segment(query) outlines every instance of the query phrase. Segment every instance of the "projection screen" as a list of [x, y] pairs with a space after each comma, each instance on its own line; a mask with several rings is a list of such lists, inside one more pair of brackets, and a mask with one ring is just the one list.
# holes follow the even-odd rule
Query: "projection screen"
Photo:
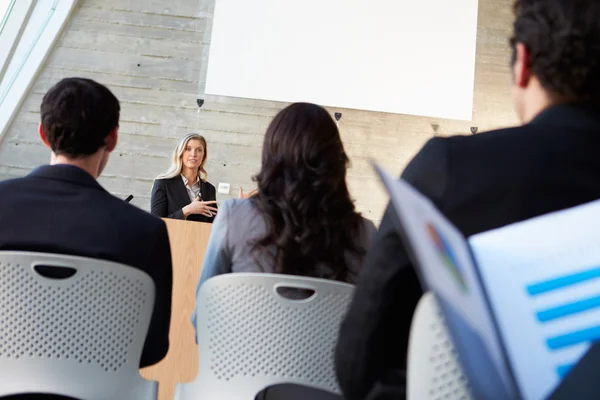
[[478, 0], [216, 0], [205, 90], [206, 94], [287, 102], [306, 101], [326, 106], [464, 120], [472, 119]]

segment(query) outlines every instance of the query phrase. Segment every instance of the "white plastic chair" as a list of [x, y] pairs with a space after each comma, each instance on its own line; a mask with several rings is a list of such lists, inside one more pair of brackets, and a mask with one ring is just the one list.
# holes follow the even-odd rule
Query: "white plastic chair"
[[[140, 399], [157, 399], [157, 383], [144, 380], [139, 374], [139, 363], [154, 304], [154, 284], [151, 278], [142, 271], [117, 263], [86, 258], [37, 253], [2, 251], [0, 255], [0, 396], [29, 392], [50, 393], [89, 400]], [[75, 274], [64, 279], [48, 278], [43, 266], [48, 266], [55, 271], [60, 267], [72, 268]]]
[[[340, 394], [334, 369], [334, 350], [341, 321], [346, 312], [353, 294], [354, 285], [320, 279], [261, 273], [235, 273], [214, 277], [204, 282], [197, 299], [197, 327], [199, 362], [199, 373], [192, 383], [177, 385], [175, 400], [209, 399], [230, 400], [253, 400], [260, 391], [269, 386], [282, 383], [293, 383]], [[305, 300], [291, 300], [281, 295], [278, 290], [286, 288], [308, 289], [315, 293]]]
[[426, 292], [420, 300], [414, 314], [411, 326], [408, 353], [407, 384], [407, 400], [467, 400], [472, 398], [465, 378], [457, 358], [453, 344], [449, 335], [442, 315], [438, 307], [435, 297], [432, 292]]

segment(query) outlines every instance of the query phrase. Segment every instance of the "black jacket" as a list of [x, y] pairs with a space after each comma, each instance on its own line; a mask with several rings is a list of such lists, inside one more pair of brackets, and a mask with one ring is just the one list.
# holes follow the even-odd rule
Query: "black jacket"
[[[184, 219], [182, 208], [191, 203], [184, 183], [180, 176], [167, 179], [158, 179], [154, 181], [151, 197], [151, 213], [156, 216], [161, 218]], [[214, 186], [208, 182], [200, 180], [200, 192], [204, 201], [216, 201], [216, 190]], [[188, 216], [187, 220], [202, 222], [212, 223], [215, 217], [208, 217], [201, 215], [194, 214]], [[214, 207], [218, 206], [215, 203]]]
[[92, 176], [77, 167], [65, 165], [39, 167], [25, 177], [0, 182], [0, 250], [15, 250], [44, 252], [89, 257], [122, 263], [146, 272], [153, 279], [156, 289], [155, 304], [139, 367], [155, 364], [165, 356], [168, 350], [171, 304], [172, 276], [171, 254], [167, 231], [164, 222], [148, 213], [113, 196], [100, 186]]
[[34, 251], [90, 257], [122, 263], [142, 270], [151, 276], [156, 286], [156, 299], [150, 327], [140, 366], [152, 365], [160, 360], [167, 354], [171, 304], [172, 274], [171, 253], [165, 222], [110, 194], [98, 184], [96, 180], [86, 172], [76, 167], [66, 165], [41, 166], [25, 177], [0, 182], [0, 250]]
[[[558, 210], [600, 199], [600, 111], [588, 105], [552, 105], [527, 125], [474, 135], [431, 139], [409, 164], [403, 174], [403, 178], [432, 200], [435, 204], [464, 235], [468, 236]], [[336, 352], [336, 368], [340, 385], [347, 400], [364, 399], [373, 388], [389, 387], [387, 392], [400, 394], [403, 389], [409, 330], [413, 312], [422, 293], [417, 277], [394, 225], [395, 212], [388, 206], [358, 279], [355, 294], [348, 313], [342, 325]]]

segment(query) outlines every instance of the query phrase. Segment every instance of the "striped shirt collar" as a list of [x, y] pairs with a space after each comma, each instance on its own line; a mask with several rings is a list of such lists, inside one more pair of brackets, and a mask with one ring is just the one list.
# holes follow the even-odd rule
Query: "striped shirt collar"
[[[188, 179], [182, 174], [180, 174], [181, 177], [183, 181], [186, 186], [188, 185]], [[200, 178], [198, 174], [196, 182], [192, 185], [190, 186], [199, 185], [200, 181]]]

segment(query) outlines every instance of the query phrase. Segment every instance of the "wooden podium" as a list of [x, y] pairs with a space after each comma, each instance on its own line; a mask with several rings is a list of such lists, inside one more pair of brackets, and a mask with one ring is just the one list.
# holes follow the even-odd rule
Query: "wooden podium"
[[159, 400], [173, 400], [175, 385], [178, 382], [189, 382], [195, 378], [198, 370], [198, 362], [197, 347], [194, 337], [194, 330], [190, 319], [195, 306], [195, 293], [210, 233], [212, 228], [212, 224], [170, 219], [164, 219], [167, 226], [171, 248], [173, 269], [172, 307], [169, 339], [170, 343], [168, 353], [162, 361], [152, 366], [140, 370], [142, 377], [159, 382]]

